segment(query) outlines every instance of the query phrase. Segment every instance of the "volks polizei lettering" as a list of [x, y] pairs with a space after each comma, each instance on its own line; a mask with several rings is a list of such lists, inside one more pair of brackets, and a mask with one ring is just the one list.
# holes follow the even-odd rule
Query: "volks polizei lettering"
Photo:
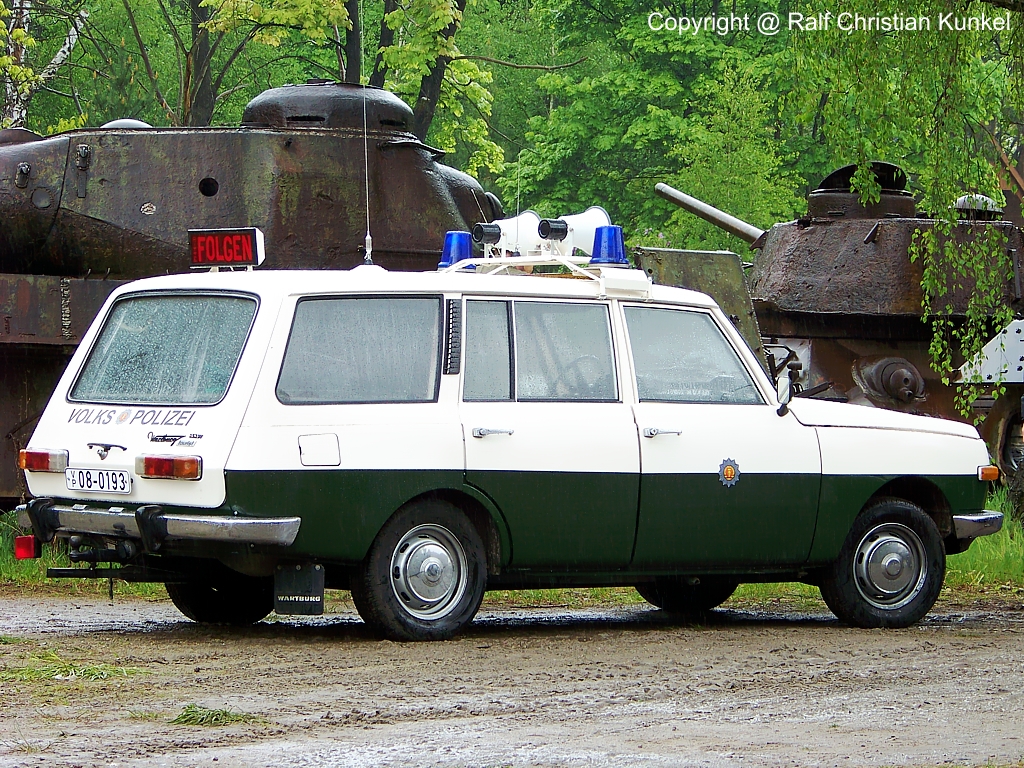
[[187, 426], [197, 412], [193, 409], [137, 409], [129, 417], [130, 411], [126, 410], [119, 412], [115, 409], [93, 408], [73, 408], [68, 419], [68, 423], [84, 424], [100, 424], [104, 425], [112, 423], [119, 425], [126, 423], [159, 426]]
[[138, 422], [144, 425], [161, 426], [187, 426], [195, 414], [195, 410], [163, 409], [138, 409], [130, 419], [129, 424], [134, 424]]
[[104, 424], [109, 424], [113, 420], [116, 413], [116, 409], [100, 409], [83, 408], [79, 409], [73, 409], [67, 423]]

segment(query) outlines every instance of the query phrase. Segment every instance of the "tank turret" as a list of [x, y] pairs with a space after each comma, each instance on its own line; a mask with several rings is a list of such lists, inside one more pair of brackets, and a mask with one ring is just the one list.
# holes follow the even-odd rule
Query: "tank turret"
[[189, 269], [189, 229], [259, 227], [265, 235], [267, 268], [349, 268], [362, 262], [367, 220], [373, 236], [373, 262], [391, 269], [436, 269], [445, 233], [503, 217], [501, 203], [472, 177], [440, 162], [443, 153], [420, 142], [411, 131], [413, 112], [401, 99], [384, 90], [350, 84], [318, 82], [271, 89], [259, 95], [245, 109], [240, 127], [155, 128], [136, 120], [116, 120], [101, 128], [86, 128], [44, 138], [24, 129], [0, 130], [0, 499], [8, 503], [21, 492], [15, 457], [70, 354], [107, 295], [123, 280]]
[[[880, 200], [865, 207], [851, 185], [856, 166], [846, 166], [828, 175], [808, 196], [807, 214], [797, 220], [775, 224], [765, 232], [664, 185], [658, 185], [657, 193], [751, 243], [756, 255], [748, 275], [750, 295], [773, 373], [791, 370], [788, 364], [799, 363], [797, 379], [805, 394], [878, 407], [962, 420], [954, 404], [955, 388], [944, 385], [930, 364], [931, 325], [922, 321], [922, 265], [909, 259], [914, 233], [935, 227], [935, 219], [918, 212], [904, 172], [892, 163], [873, 163], [872, 170], [881, 187]], [[1024, 310], [1021, 284], [1023, 243], [1021, 229], [1003, 219], [996, 203], [980, 195], [965, 195], [956, 202], [959, 221], [951, 237], [964, 244], [994, 227], [1002, 231], [1014, 265], [1014, 279], [1004, 286], [1002, 299], [1018, 310]], [[1024, 445], [1020, 438], [1020, 395], [1024, 393], [1024, 370], [1008, 373], [1009, 391], [999, 401], [984, 398], [978, 403], [991, 409], [981, 429], [1005, 473], [1011, 475], [1024, 460]], [[954, 321], [964, 318], [973, 286], [967, 281], [949, 294]]]

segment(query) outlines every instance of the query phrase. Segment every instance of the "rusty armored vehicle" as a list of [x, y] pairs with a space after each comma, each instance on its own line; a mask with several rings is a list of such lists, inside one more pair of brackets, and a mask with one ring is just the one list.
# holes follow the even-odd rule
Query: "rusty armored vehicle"
[[[954, 404], [954, 387], [944, 385], [930, 363], [931, 324], [922, 321], [922, 267], [908, 257], [914, 232], [935, 226], [935, 220], [918, 212], [904, 172], [894, 164], [873, 163], [873, 171], [883, 187], [879, 202], [865, 207], [850, 185], [856, 166], [846, 166], [827, 176], [809, 196], [806, 216], [762, 230], [661, 183], [656, 193], [750, 243], [757, 253], [746, 276], [767, 365], [774, 376], [791, 375], [805, 396], [842, 400], [863, 405], [962, 420]], [[1024, 359], [1015, 346], [1007, 346], [1012, 365], [1004, 365], [1006, 393], [1000, 398], [982, 397], [974, 405], [985, 417], [979, 428], [1004, 476], [1012, 476], [1024, 463], [1020, 408], [1024, 387]], [[956, 202], [961, 219], [951, 236], [966, 243], [987, 227], [1002, 230], [1013, 264], [1013, 281], [1005, 286], [1004, 298], [1018, 313], [1024, 310], [1021, 256], [1024, 252], [1021, 229], [1002, 218], [1000, 210], [987, 198], [967, 195]], [[971, 288], [969, 284], [951, 293], [955, 320], [964, 316]], [[657, 254], [647, 253], [644, 258], [652, 274], [667, 270]], [[1021, 334], [1020, 322], [1008, 332]]]
[[118, 120], [105, 126], [42, 137], [22, 129], [0, 130], [0, 509], [9, 509], [23, 490], [16, 466], [17, 453], [79, 340], [109, 292], [126, 280], [189, 269], [189, 229], [259, 227], [265, 235], [268, 268], [344, 269], [363, 262], [367, 219], [373, 236], [373, 262], [392, 269], [435, 269], [446, 231], [467, 229], [503, 216], [500, 202], [473, 178], [439, 162], [442, 153], [422, 143], [411, 132], [412, 110], [387, 91], [355, 85], [320, 82], [267, 90], [246, 106], [240, 127], [154, 128], [136, 120]]

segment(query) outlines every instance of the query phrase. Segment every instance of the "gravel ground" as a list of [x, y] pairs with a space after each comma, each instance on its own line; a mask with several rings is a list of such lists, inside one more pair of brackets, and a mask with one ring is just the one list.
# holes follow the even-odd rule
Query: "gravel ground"
[[[247, 630], [201, 627], [185, 621], [168, 602], [7, 593], [0, 593], [0, 766], [507, 766], [669, 765], [674, 766], [761, 766], [1018, 765], [1024, 755], [1024, 605], [1007, 600], [938, 610], [917, 626], [904, 630], [859, 630], [841, 626], [829, 614], [797, 609], [717, 610], [701, 624], [675, 623], [662, 612], [645, 607], [568, 610], [556, 608], [483, 611], [468, 633], [446, 643], [400, 644], [372, 639], [351, 609], [312, 619], [267, 621]], [[250, 715], [256, 719], [215, 728], [170, 723], [188, 703]], [[131, 674], [98, 679], [79, 676], [85, 664], [132, 667]], [[35, 679], [54, 654], [79, 668]]]

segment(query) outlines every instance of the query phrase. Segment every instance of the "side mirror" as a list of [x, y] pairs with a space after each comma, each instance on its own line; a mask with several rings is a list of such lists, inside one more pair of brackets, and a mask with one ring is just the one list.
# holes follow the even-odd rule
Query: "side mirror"
[[792, 382], [789, 376], [780, 376], [777, 382], [777, 394], [780, 405], [777, 412], [780, 416], [784, 416], [788, 411], [788, 405], [792, 398]]

